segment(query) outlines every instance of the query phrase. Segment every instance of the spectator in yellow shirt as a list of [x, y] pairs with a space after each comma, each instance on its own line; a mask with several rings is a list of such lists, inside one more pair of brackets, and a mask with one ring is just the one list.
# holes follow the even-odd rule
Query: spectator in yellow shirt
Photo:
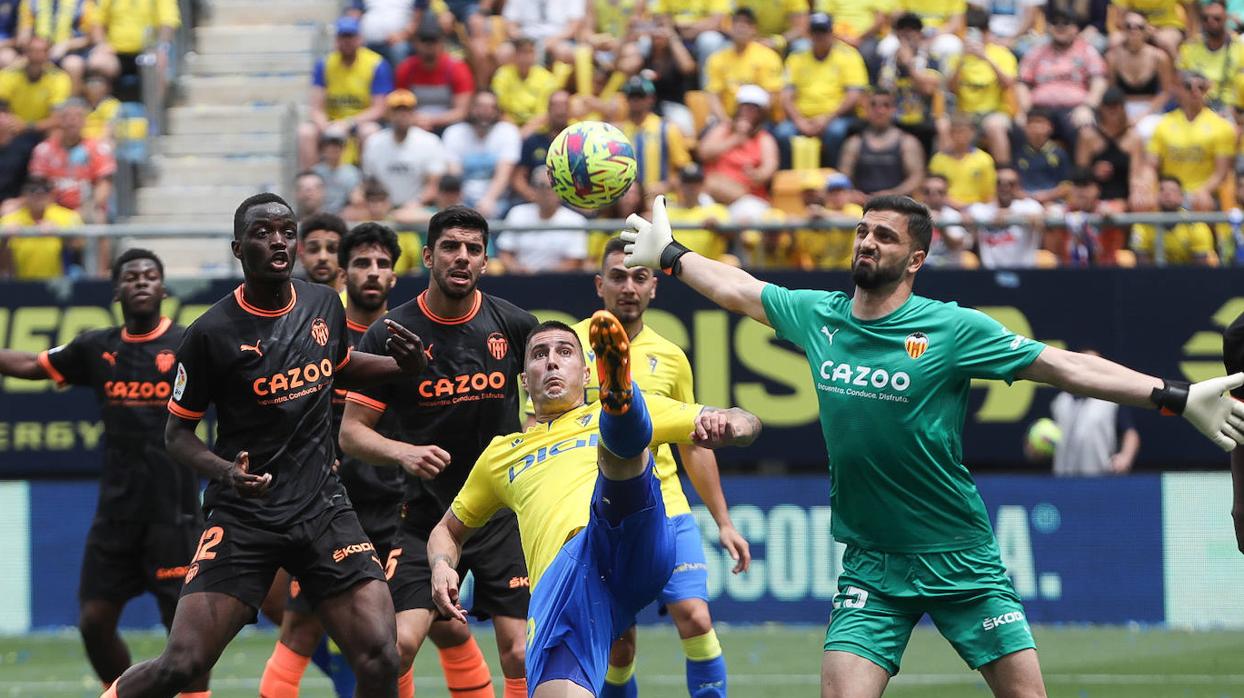
[[1176, 67], [1180, 70], [1186, 70], [1199, 73], [1210, 80], [1211, 86], [1207, 99], [1210, 106], [1217, 111], [1233, 104], [1234, 80], [1244, 69], [1244, 44], [1227, 28], [1227, 10], [1222, 0], [1211, 0], [1200, 6], [1200, 33], [1180, 43]]
[[656, 99], [655, 86], [646, 78], [636, 75], [628, 81], [623, 89], [627, 105], [626, 117], [617, 124], [634, 145], [638, 167], [637, 180], [651, 196], [669, 193], [674, 185], [674, 174], [692, 161], [680, 128], [653, 112]]
[[[989, 29], [989, 15], [977, 7], [968, 11], [968, 34], [962, 55], [949, 58], [947, 88], [956, 96], [958, 113], [969, 114], [982, 130], [991, 153], [997, 162], [1011, 162], [1010, 135], [1012, 124], [1008, 111], [1008, 92], [1014, 86], [1018, 71], [1017, 61], [1011, 50], [994, 41]], [[938, 125], [944, 139], [948, 122], [944, 117]]]
[[1143, 199], [1146, 192], [1152, 192], [1159, 175], [1168, 175], [1179, 180], [1187, 194], [1192, 209], [1200, 211], [1215, 210], [1218, 206], [1219, 190], [1229, 173], [1236, 151], [1236, 131], [1231, 123], [1219, 116], [1206, 106], [1206, 97], [1210, 88], [1209, 80], [1198, 74], [1184, 72], [1175, 85], [1180, 107], [1162, 117], [1145, 147], [1146, 157], [1145, 177], [1149, 185], [1137, 187], [1140, 198], [1135, 207], [1143, 210], [1153, 205]]
[[129, 0], [99, 0], [98, 19], [94, 27], [96, 48], [88, 58], [88, 68], [103, 72], [113, 79], [122, 74], [138, 76], [137, 56], [147, 48], [148, 35], [154, 36], [158, 72], [162, 78], [167, 70], [169, 54], [176, 29], [182, 24], [177, 0], [148, 0], [144, 2]]
[[702, 229], [682, 230], [677, 231], [679, 241], [693, 251], [711, 259], [721, 259], [728, 251], [731, 237], [716, 231], [717, 226], [732, 222], [728, 208], [714, 201], [704, 190], [705, 175], [703, 170], [697, 163], [689, 163], [679, 173], [679, 182], [676, 200], [670, 201], [667, 206], [667, 212], [671, 223], [691, 223], [703, 225]]
[[[30, 176], [23, 188], [24, 203], [21, 208], [0, 218], [0, 275], [6, 274], [21, 280], [42, 280], [59, 278], [65, 275], [64, 254], [66, 250], [64, 242], [54, 231], [82, 226], [82, 220], [74, 211], [53, 204], [53, 185], [48, 179]], [[18, 236], [6, 234], [17, 228], [41, 228], [50, 234], [37, 236]], [[81, 250], [81, 238], [73, 238], [70, 245], [76, 252]]]
[[550, 96], [562, 88], [570, 71], [569, 65], [556, 63], [552, 71], [536, 63], [536, 47], [534, 39], [524, 37], [514, 40], [514, 62], [498, 68], [492, 79], [491, 89], [498, 97], [499, 106], [506, 117], [521, 128], [535, 117], [544, 114]]
[[[1151, 264], [1157, 262], [1157, 240], [1161, 239], [1162, 263], [1173, 265], [1194, 265], [1209, 266], [1213, 264], [1214, 236], [1207, 223], [1176, 223], [1162, 232], [1157, 226], [1137, 224], [1132, 227], [1130, 246], [1142, 263]], [[1159, 209], [1165, 213], [1175, 213], [1183, 211], [1184, 195], [1183, 187], [1177, 178], [1163, 175], [1160, 180], [1158, 199]]]
[[11, 67], [0, 72], [0, 98], [9, 102], [12, 112], [27, 125], [44, 132], [55, 126], [52, 110], [71, 95], [71, 81], [68, 75], [50, 62], [48, 53], [49, 47], [47, 40], [36, 37], [31, 40], [27, 47], [25, 64]]
[[754, 13], [749, 8], [740, 8], [732, 14], [731, 36], [732, 46], [717, 52], [709, 58], [706, 66], [707, 76], [706, 90], [710, 97], [710, 111], [718, 121], [729, 121], [735, 114], [737, 106], [735, 96], [739, 87], [749, 84], [758, 85], [775, 97], [782, 88], [782, 59], [776, 52], [756, 41], [757, 27]]
[[362, 46], [358, 19], [346, 14], [336, 21], [336, 49], [317, 62], [312, 74], [312, 88], [309, 98], [310, 120], [300, 125], [298, 135], [300, 166], [309, 167], [317, 161], [319, 137], [325, 131], [344, 132], [356, 138], [359, 152], [368, 137], [380, 130], [379, 122], [386, 113], [385, 97], [394, 89], [394, 75], [391, 67], [379, 54]]
[[[724, 34], [725, 18], [730, 13], [731, 5], [730, 0], [652, 0], [650, 10], [653, 15], [671, 18], [680, 38], [686, 43], [693, 46], [697, 63], [702, 67], [707, 66], [709, 57], [725, 46], [727, 40]], [[701, 83], [707, 83], [707, 73], [702, 70]]]
[[785, 67], [787, 85], [782, 92], [782, 103], [787, 119], [773, 130], [781, 148], [783, 167], [789, 167], [791, 162], [791, 139], [798, 135], [822, 139], [821, 161], [824, 166], [837, 167], [841, 147], [856, 120], [854, 116], [861, 96], [868, 83], [868, 74], [862, 58], [857, 50], [834, 37], [832, 19], [824, 13], [815, 13], [810, 19], [811, 49], [788, 56]]
[[930, 161], [928, 168], [929, 173], [940, 175], [948, 182], [948, 204], [959, 210], [974, 203], [985, 203], [993, 200], [996, 192], [996, 171], [994, 161], [986, 152], [974, 146], [977, 133], [976, 128], [970, 116], [959, 114], [951, 118], [949, 129], [949, 145], [947, 150], [936, 153]]
[[91, 50], [93, 42], [93, 26], [96, 21], [96, 4], [91, 0], [21, 0], [18, 11], [17, 42], [19, 46], [27, 44], [31, 38], [38, 36], [50, 42], [50, 58], [70, 76], [75, 93], [79, 91], [86, 67], [86, 57]]
[[[851, 269], [855, 236], [855, 227], [842, 227], [797, 230], [795, 234], [795, 257], [800, 268], [808, 270], [821, 269]], [[852, 186], [850, 179], [842, 173], [833, 173], [822, 182], [819, 176], [805, 180], [803, 191], [806, 215], [811, 220], [837, 219], [842, 218], [857, 220], [863, 215], [862, 206], [851, 202]]]
[[83, 96], [90, 109], [83, 132], [84, 137], [90, 139], [104, 139], [108, 141], [114, 140], [114, 125], [119, 115], [121, 102], [111, 95], [111, 84], [107, 77], [101, 73], [92, 72], [87, 74], [84, 84]]

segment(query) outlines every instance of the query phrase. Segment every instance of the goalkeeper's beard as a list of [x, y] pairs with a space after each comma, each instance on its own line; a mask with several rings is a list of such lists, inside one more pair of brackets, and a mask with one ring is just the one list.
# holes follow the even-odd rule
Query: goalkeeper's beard
[[[874, 290], [897, 282], [902, 279], [906, 266], [905, 259], [891, 266], [882, 266], [879, 256], [857, 254], [852, 266], [852, 279], [857, 287], [867, 290]], [[862, 266], [860, 262], [865, 256], [874, 263], [871, 267]]]

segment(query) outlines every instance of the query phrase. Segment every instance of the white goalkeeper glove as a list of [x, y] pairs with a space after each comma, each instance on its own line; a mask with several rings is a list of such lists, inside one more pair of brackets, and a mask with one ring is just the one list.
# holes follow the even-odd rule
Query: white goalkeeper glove
[[1244, 446], [1244, 403], [1231, 397], [1227, 392], [1244, 386], [1244, 372], [1191, 384], [1180, 381], [1164, 381], [1163, 388], [1154, 388], [1150, 400], [1165, 413], [1180, 414], [1200, 432], [1225, 451], [1230, 451], [1239, 446]]
[[661, 270], [668, 274], [677, 275], [680, 269], [679, 258], [690, 250], [676, 241], [673, 237], [663, 195], [658, 195], [653, 202], [652, 222], [650, 222], [638, 214], [633, 214], [627, 218], [627, 225], [634, 230], [623, 230], [619, 236], [626, 242], [624, 264], [628, 267], [642, 266]]

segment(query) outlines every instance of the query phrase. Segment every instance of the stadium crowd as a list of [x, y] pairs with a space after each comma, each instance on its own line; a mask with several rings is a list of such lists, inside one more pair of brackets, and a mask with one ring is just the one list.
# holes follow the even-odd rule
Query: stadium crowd
[[[1233, 210], [1244, 197], [1237, 161], [1244, 104], [1243, 2], [1160, 0], [555, 0], [354, 0], [335, 24], [335, 49], [317, 61], [297, 142], [300, 172], [292, 185], [300, 215], [337, 212], [350, 221], [381, 220], [404, 230], [405, 244], [440, 206], [461, 202], [506, 223], [545, 226], [542, 232], [502, 234], [492, 250], [498, 272], [589, 268], [611, 231], [583, 232], [584, 217], [615, 219], [646, 210], [656, 194], [667, 194], [675, 222], [704, 227], [682, 233], [694, 250], [751, 268], [846, 269], [850, 262], [853, 228], [796, 227], [808, 219], [851, 219], [870, 195], [909, 194], [932, 207], [941, 221], [929, 261], [936, 266], [974, 268], [1165, 264], [1218, 265], [1234, 249], [1240, 226], [1183, 222], [1166, 228], [1100, 223], [1084, 214]], [[71, 226], [78, 219], [106, 221], [110, 162], [106, 122], [117, 106], [108, 81], [132, 68], [136, 35], [164, 41], [179, 21], [172, 0], [151, 4], [141, 17], [120, 17], [109, 1], [22, 2], [12, 11], [0, 60], [13, 63], [0, 77], [0, 197], [7, 199], [5, 225]], [[550, 139], [569, 123], [591, 119], [616, 123], [636, 144], [639, 181], [621, 201], [601, 211], [575, 211], [559, 204], [540, 171]], [[47, 269], [13, 261], [16, 276], [48, 276]], [[41, 177], [51, 181], [54, 202], [40, 209]], [[19, 196], [24, 171], [32, 175], [29, 196]], [[45, 137], [43, 158], [28, 152]]]
[[[142, 101], [138, 56], [150, 51], [161, 68], [167, 66], [174, 32], [182, 24], [177, 0], [156, 0], [142, 4], [117, 0], [1, 0], [0, 5], [0, 229], [41, 227], [53, 230], [74, 228], [85, 223], [109, 223], [115, 216], [112, 181], [118, 165], [114, 151], [116, 131], [127, 112], [122, 103]], [[5, 238], [0, 232], [0, 273], [19, 278], [54, 278], [81, 267], [83, 243], [80, 238]], [[100, 253], [99, 272], [105, 272], [111, 263], [106, 246]]]

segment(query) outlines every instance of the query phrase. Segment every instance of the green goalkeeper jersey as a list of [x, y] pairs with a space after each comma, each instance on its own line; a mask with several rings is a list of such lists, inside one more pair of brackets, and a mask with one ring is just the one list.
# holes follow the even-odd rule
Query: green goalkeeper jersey
[[767, 319], [779, 336], [801, 347], [807, 356], [818, 397], [821, 424], [829, 458], [833, 536], [838, 541], [880, 551], [910, 553], [955, 551], [981, 545], [993, 537], [986, 510], [972, 477], [962, 463], [961, 433], [968, 405], [971, 378], [1014, 380], [1015, 374], [1031, 364], [1045, 345], [1006, 330], [1000, 323], [978, 311], [913, 295], [899, 309], [878, 320], [858, 320], [851, 315], [852, 299], [842, 292], [788, 289], [770, 284], [763, 289], [762, 300]]

